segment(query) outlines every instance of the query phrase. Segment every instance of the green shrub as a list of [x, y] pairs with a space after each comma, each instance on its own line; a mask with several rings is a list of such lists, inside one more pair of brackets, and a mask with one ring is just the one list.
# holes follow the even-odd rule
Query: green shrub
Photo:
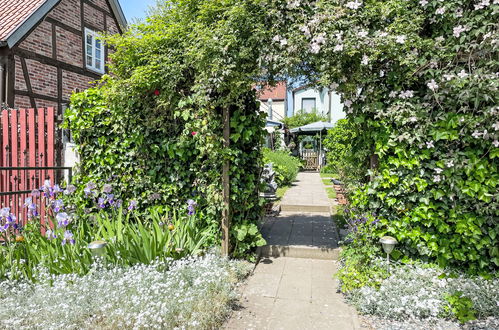
[[339, 179], [346, 183], [354, 182], [357, 183], [364, 178], [367, 166], [364, 159], [358, 155], [355, 145], [358, 127], [350, 122], [348, 119], [340, 119], [335, 124], [333, 128], [329, 130], [323, 144], [325, 149], [327, 150], [326, 155], [327, 161], [326, 170], [337, 174]]
[[298, 110], [293, 116], [287, 117], [282, 122], [289, 128], [293, 128], [298, 127], [319, 121], [323, 121], [326, 122], [330, 119], [326, 116], [318, 113], [317, 109], [313, 109], [313, 112], [307, 112], [303, 110]]
[[264, 149], [263, 153], [264, 157], [264, 164], [273, 163], [273, 169], [276, 173], [276, 181], [279, 186], [291, 184], [295, 180], [300, 169], [302, 165], [301, 161], [297, 158], [292, 156], [286, 151], [273, 151], [269, 149]]

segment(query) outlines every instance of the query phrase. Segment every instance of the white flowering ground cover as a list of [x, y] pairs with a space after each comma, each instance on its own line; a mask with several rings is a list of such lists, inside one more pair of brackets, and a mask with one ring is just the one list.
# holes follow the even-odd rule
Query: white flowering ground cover
[[[444, 297], [461, 291], [463, 297], [471, 299], [478, 321], [469, 322], [476, 325], [472, 328], [482, 329], [479, 324], [489, 325], [482, 328], [494, 329], [499, 326], [499, 278], [487, 279], [479, 277], [471, 277], [464, 274], [453, 276], [442, 276], [442, 270], [415, 265], [396, 266], [392, 271], [391, 276], [383, 281], [379, 289], [366, 286], [353, 291], [348, 297], [349, 301], [363, 314], [374, 316], [375, 323], [386, 329], [406, 328], [417, 329], [420, 320], [424, 320], [422, 324], [426, 327], [430, 324], [442, 324], [442, 318], [449, 317], [449, 303]], [[448, 323], [444, 328], [451, 324], [457, 327], [457, 323]], [[394, 320], [391, 323], [383, 320]]]
[[238, 282], [249, 273], [250, 267], [248, 263], [240, 261], [232, 261], [213, 255], [203, 257], [183, 259], [166, 263], [156, 263], [149, 265], [139, 265], [129, 268], [115, 268], [107, 269], [97, 266], [87, 275], [80, 277], [72, 274], [53, 276], [47, 274], [41, 275], [37, 283], [14, 281], [0, 282], [0, 329], [34, 328], [39, 329], [53, 329], [140, 328], [159, 328], [178, 329], [215, 328], [222, 323], [230, 310], [232, 301], [237, 298], [235, 291]]

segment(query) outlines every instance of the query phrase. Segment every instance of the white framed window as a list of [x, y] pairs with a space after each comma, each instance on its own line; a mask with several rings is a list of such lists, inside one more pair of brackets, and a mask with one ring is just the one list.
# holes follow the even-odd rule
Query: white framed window
[[105, 73], [104, 64], [105, 66], [104, 49], [104, 45], [102, 41], [99, 37], [98, 33], [87, 28], [85, 28], [85, 57], [86, 67], [91, 70], [100, 73]]
[[302, 110], [307, 113], [311, 113], [316, 107], [316, 98], [302, 98]]

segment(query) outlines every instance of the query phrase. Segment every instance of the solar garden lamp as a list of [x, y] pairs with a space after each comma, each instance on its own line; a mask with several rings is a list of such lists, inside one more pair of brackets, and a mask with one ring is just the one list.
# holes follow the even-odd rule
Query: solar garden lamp
[[107, 243], [104, 241], [99, 240], [89, 243], [88, 247], [93, 257], [105, 258], [106, 250]]
[[387, 267], [389, 273], [390, 271], [390, 262], [389, 257], [395, 246], [398, 243], [396, 239], [390, 236], [385, 236], [380, 239], [380, 243], [382, 244], [383, 249], [386, 253], [387, 255]]

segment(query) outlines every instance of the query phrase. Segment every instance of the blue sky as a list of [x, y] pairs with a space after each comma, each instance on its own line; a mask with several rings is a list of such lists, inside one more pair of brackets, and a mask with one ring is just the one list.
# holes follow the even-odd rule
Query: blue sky
[[128, 22], [132, 22], [134, 18], [144, 18], [148, 9], [148, 7], [154, 5], [156, 2], [156, 0], [119, 0], [121, 6]]

